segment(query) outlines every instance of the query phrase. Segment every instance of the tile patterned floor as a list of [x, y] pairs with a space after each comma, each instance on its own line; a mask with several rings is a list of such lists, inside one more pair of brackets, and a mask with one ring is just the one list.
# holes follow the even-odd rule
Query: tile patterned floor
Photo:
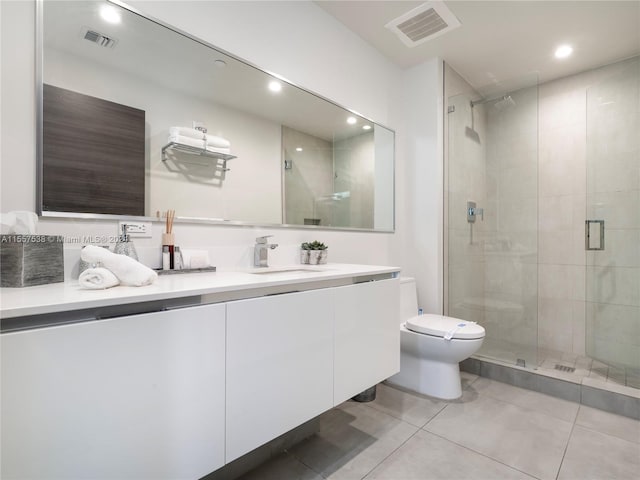
[[368, 403], [347, 402], [320, 416], [320, 431], [292, 448], [243, 476], [242, 480], [292, 480], [351, 479], [406, 480], [514, 479], [609, 480], [638, 479], [640, 470], [640, 422], [532, 391], [522, 389], [463, 372], [463, 397], [455, 401], [442, 401], [383, 385], [378, 385], [376, 401]]
[[557, 351], [542, 349], [538, 349], [538, 368], [550, 371], [556, 370], [556, 365], [566, 366], [576, 369], [570, 374], [578, 378], [591, 378], [614, 384], [632, 387], [633, 388], [640, 389], [640, 371], [629, 367], [625, 368], [610, 366], [588, 357], [573, 355]]
[[[628, 367], [624, 368], [620, 367], [610, 366], [589, 357], [543, 348], [536, 348], [525, 344], [493, 339], [485, 339], [481, 350], [475, 355], [479, 358], [483, 358], [488, 361], [496, 360], [500, 363], [516, 365], [518, 357], [527, 359], [527, 367], [531, 367], [530, 359], [535, 358], [535, 368], [544, 371], [547, 375], [555, 376], [579, 383], [585, 378], [589, 378], [600, 381], [606, 384], [626, 386], [640, 390], [640, 369]], [[573, 373], [556, 369], [556, 365], [573, 368]]]

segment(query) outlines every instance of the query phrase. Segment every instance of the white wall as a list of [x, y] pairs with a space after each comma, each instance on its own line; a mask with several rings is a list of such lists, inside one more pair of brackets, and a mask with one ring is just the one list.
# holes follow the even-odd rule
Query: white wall
[[443, 301], [443, 210], [442, 115], [443, 67], [440, 59], [433, 59], [403, 72], [393, 103], [394, 110], [393, 125], [397, 125], [396, 150], [396, 235], [394, 241], [393, 263], [403, 266], [403, 275], [416, 278], [418, 290], [418, 303], [426, 313], [442, 313]]
[[[184, 247], [210, 249], [214, 264], [220, 267], [250, 266], [254, 240], [257, 235], [273, 234], [280, 247], [270, 252], [272, 264], [296, 262], [299, 242], [317, 239], [330, 245], [330, 261], [372, 264], [397, 264], [418, 279], [421, 302], [426, 311], [441, 311], [442, 247], [441, 243], [442, 189], [438, 103], [440, 92], [441, 64], [434, 60], [403, 73], [356, 35], [311, 2], [218, 2], [136, 1], [133, 6], [146, 13], [214, 44], [264, 68], [393, 128], [397, 131], [397, 232], [393, 234], [177, 224], [176, 242]], [[35, 194], [34, 1], [1, 1], [0, 5], [2, 25], [1, 172], [2, 176], [1, 211], [35, 210]], [[112, 236], [117, 232], [116, 222], [54, 219], [42, 219], [39, 232], [75, 236], [86, 234]], [[156, 225], [153, 239], [136, 240], [142, 260], [149, 264], [158, 264], [161, 226]], [[79, 246], [67, 245], [65, 252], [67, 274], [72, 276]]]

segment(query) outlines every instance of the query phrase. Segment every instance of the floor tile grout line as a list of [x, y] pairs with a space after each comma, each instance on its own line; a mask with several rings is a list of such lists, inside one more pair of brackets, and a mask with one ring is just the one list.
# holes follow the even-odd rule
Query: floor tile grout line
[[568, 402], [577, 406], [576, 412], [574, 416], [573, 420], [568, 420], [560, 417], [553, 414], [546, 413], [536, 409], [509, 401], [505, 399], [494, 396], [488, 393], [480, 392], [476, 392], [484, 397], [492, 400], [496, 400], [516, 407], [521, 408], [540, 414], [548, 416], [555, 419], [569, 423], [573, 422], [581, 405], [580, 403], [569, 400], [564, 399], [543, 393], [514, 386], [514, 387], [525, 391], [526, 392], [538, 393], [542, 395], [545, 395], [550, 398], [557, 400], [562, 400]]
[[[574, 427], [576, 426], [589, 431], [592, 432], [610, 437], [614, 439], [626, 442], [632, 445], [637, 445], [640, 450], [640, 441], [637, 442], [620, 437], [620, 436], [605, 432], [599, 429], [578, 423], [577, 422], [577, 415], [574, 423]], [[640, 421], [634, 420], [639, 423], [640, 427]], [[587, 408], [593, 408], [592, 406]], [[628, 418], [627, 416], [622, 418]], [[616, 415], [615, 413], [611, 415]], [[635, 419], [631, 419], [632, 421]], [[572, 430], [573, 433], [573, 427]]]
[[411, 435], [403, 442], [396, 448], [386, 456], [378, 463], [365, 474], [360, 480], [365, 480], [367, 476], [368, 476], [391, 456], [397, 451], [401, 448], [412, 438], [419, 432], [421, 431], [421, 427], [416, 427], [416, 431]]
[[425, 423], [421, 425], [417, 425], [405, 419], [395, 415], [392, 413], [379, 409], [372, 405], [365, 405], [373, 409], [377, 412], [385, 414], [410, 425], [419, 428], [419, 429], [423, 427], [428, 423], [443, 410], [449, 405], [445, 403], [441, 408], [428, 419], [427, 419]]
[[[554, 479], [558, 480], [565, 458], [568, 449], [576, 424], [575, 419], [572, 425], [571, 430], [567, 438], [567, 442], [563, 451], [562, 457], [556, 474]], [[577, 414], [576, 417], [577, 419]]]
[[[370, 470], [361, 478], [363, 479], [368, 475], [398, 449], [421, 430], [421, 427], [415, 425], [410, 423], [405, 420], [398, 418], [386, 412], [383, 412], [367, 404], [368, 402], [354, 402], [354, 403], [371, 409], [378, 413], [382, 414], [406, 424], [412, 427], [416, 428], [416, 431], [409, 437], [399, 446], [377, 464]], [[327, 479], [322, 473], [317, 471], [311, 466], [306, 464], [303, 460], [299, 458], [292, 452], [285, 450], [285, 452], [293, 457], [297, 461], [321, 477]]]
[[[540, 392], [530, 391], [532, 392], [541, 394], [557, 400], [564, 400], [578, 406], [573, 420], [567, 420], [539, 410], [526, 406], [514, 403], [502, 398], [498, 398], [486, 393], [476, 391], [477, 395], [487, 399], [510, 405], [528, 411], [528, 412], [546, 416], [552, 419], [568, 423], [572, 423], [574, 422], [580, 407], [581, 403], [563, 399]], [[505, 384], [528, 392], [530, 390], [508, 384]], [[489, 380], [501, 383], [505, 383], [490, 379]]]
[[507, 464], [502, 461], [492, 457], [484, 453], [475, 450], [467, 446], [461, 444], [445, 437], [437, 433], [422, 429], [423, 431], [466, 450], [481, 456], [492, 461], [500, 464], [510, 469], [524, 474], [534, 479], [543, 480], [535, 475], [519, 469], [511, 465]]

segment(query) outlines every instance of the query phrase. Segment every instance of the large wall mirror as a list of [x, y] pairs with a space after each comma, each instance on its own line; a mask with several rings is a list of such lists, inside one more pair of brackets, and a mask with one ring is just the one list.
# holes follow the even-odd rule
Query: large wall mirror
[[39, 214], [46, 216], [102, 217], [122, 216], [158, 219], [166, 210], [175, 209], [178, 220], [255, 225], [284, 225], [388, 231], [394, 230], [394, 132], [314, 94], [290, 84], [201, 41], [163, 25], [121, 5], [105, 1], [44, 1], [38, 2], [42, 60], [39, 159]]

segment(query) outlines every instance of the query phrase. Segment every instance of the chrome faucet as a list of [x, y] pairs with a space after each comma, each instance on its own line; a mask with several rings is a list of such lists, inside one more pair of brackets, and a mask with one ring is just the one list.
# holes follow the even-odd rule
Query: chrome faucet
[[268, 249], [275, 249], [279, 244], [271, 244], [267, 243], [267, 239], [274, 235], [268, 235], [256, 238], [256, 243], [254, 247], [254, 267], [268, 267]]

